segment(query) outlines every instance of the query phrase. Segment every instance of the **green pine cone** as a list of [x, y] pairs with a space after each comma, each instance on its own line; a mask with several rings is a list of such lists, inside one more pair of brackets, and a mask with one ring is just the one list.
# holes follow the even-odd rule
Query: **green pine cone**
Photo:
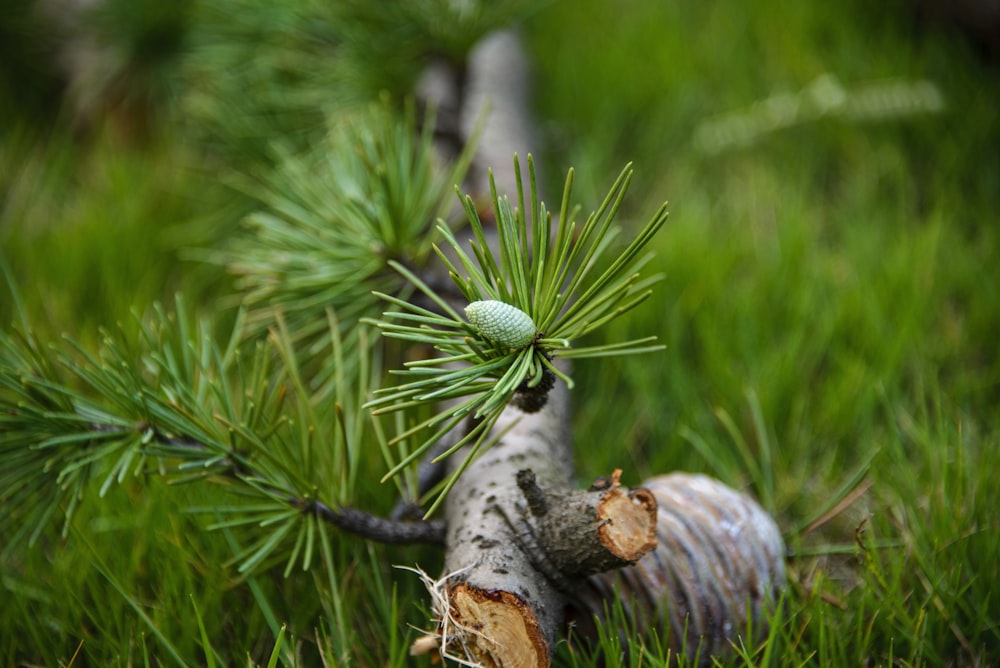
[[473, 301], [464, 309], [469, 320], [485, 338], [496, 344], [512, 349], [520, 349], [531, 343], [537, 334], [537, 328], [530, 316], [512, 305], [497, 300]]

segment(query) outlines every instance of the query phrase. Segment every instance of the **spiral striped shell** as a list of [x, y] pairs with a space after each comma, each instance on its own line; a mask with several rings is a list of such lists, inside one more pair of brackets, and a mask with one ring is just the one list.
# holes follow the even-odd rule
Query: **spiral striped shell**
[[590, 577], [579, 602], [585, 611], [603, 619], [606, 603], [617, 589], [628, 615], [643, 633], [655, 629], [676, 655], [682, 649], [690, 660], [700, 651], [702, 666], [710, 663], [712, 656], [723, 657], [731, 650], [730, 641], [746, 634], [751, 625], [755, 638], [767, 633], [767, 611], [785, 585], [784, 543], [776, 523], [754, 500], [707, 476], [676, 473], [653, 478], [642, 485], [653, 493], [658, 503], [657, 533], [658, 547], [630, 567]]
[[465, 309], [468, 319], [485, 338], [494, 343], [510, 349], [519, 349], [525, 347], [534, 340], [537, 332], [535, 324], [529, 315], [512, 305], [496, 300], [486, 300], [471, 302]]

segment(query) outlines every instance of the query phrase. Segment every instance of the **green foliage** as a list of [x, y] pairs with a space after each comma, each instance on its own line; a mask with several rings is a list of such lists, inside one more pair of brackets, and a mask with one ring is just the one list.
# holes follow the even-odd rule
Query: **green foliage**
[[86, 65], [81, 80], [73, 82], [82, 96], [118, 95], [123, 99], [108, 102], [129, 104], [140, 103], [155, 107], [168, 101], [173, 78], [191, 23], [193, 0], [187, 0], [166, 4], [148, 0], [108, 0], [97, 5], [80, 10], [79, 25], [74, 27], [76, 38], [85, 43], [93, 42], [95, 62]]
[[500, 3], [483, 0], [474, 0], [458, 3], [447, 0], [426, 0], [417, 3], [400, 1], [379, 5], [361, 0], [345, 0], [333, 4], [345, 53], [343, 59], [352, 65], [348, 76], [370, 91], [386, 89], [402, 94], [419, 75], [422, 65], [433, 59], [442, 58], [461, 66], [472, 48], [490, 32], [509, 25], [535, 12], [546, 3], [526, 0], [512, 0]]
[[[387, 269], [387, 261], [399, 259], [418, 266], [425, 263], [434, 242], [433, 222], [445, 213], [454, 184], [462, 180], [472, 150], [468, 150], [446, 170], [436, 162], [433, 147], [433, 117], [418, 130], [413, 106], [408, 104], [402, 119], [387, 105], [370, 106], [364, 112], [338, 119], [326, 139], [301, 156], [285, 155], [278, 167], [265, 173], [258, 182], [245, 182], [241, 187], [265, 207], [246, 218], [247, 231], [230, 241], [229, 248], [213, 257], [237, 277], [237, 288], [248, 311], [248, 328], [250, 336], [271, 326], [280, 314], [303, 365], [310, 368], [328, 342], [328, 313], [334, 312], [352, 363], [373, 353], [361, 344], [360, 318], [377, 314], [379, 301], [372, 291], [401, 294], [406, 286], [399, 276]], [[328, 397], [336, 390], [335, 376], [342, 371], [323, 365], [308, 370], [308, 384]]]
[[[23, 537], [34, 543], [45, 531], [47, 520], [63, 508], [65, 537], [75, 510], [93, 484], [99, 484], [97, 495], [104, 497], [113, 484], [158, 471], [172, 476], [176, 482], [210, 481], [223, 484], [239, 497], [231, 504], [189, 509], [218, 518], [211, 528], [266, 527], [235, 555], [240, 572], [249, 572], [280, 553], [286, 558], [285, 577], [298, 565], [308, 570], [316, 553], [320, 519], [313, 510], [317, 502], [332, 508], [351, 501], [358, 470], [355, 448], [364, 435], [363, 415], [354, 409], [366, 393], [364, 380], [352, 379], [358, 393], [330, 412], [321, 412], [298, 372], [291, 343], [279, 324], [270, 341], [241, 345], [241, 318], [223, 348], [216, 344], [208, 321], [192, 323], [181, 302], [173, 315], [158, 309], [155, 321], [142, 325], [139, 346], [120, 335], [106, 335], [99, 353], [92, 355], [73, 342], [58, 358], [58, 369], [31, 336], [4, 337], [0, 370], [0, 455], [7, 464], [0, 479], [0, 502], [9, 509], [1, 528], [10, 538], [4, 550], [15, 550]], [[329, 354], [343, 366], [342, 346], [332, 326]], [[341, 388], [349, 384], [340, 376]]]
[[177, 75], [184, 83], [176, 102], [184, 128], [215, 159], [245, 167], [268, 160], [268, 146], [277, 139], [300, 150], [324, 136], [326, 115], [331, 111], [369, 102], [372, 91], [361, 90], [346, 79], [340, 53], [336, 8], [340, 3], [317, 3], [306, 0], [294, 0], [278, 4], [255, 0], [226, 0], [225, 2], [197, 2], [187, 43], [187, 53]]
[[[33, 0], [11, 0], [0, 7], [0, 133], [6, 134], [5, 130], [20, 123], [30, 123], [41, 119], [50, 120], [46, 103], [56, 95], [61, 83], [52, 61], [52, 55], [55, 51], [54, 38], [44, 30], [44, 23], [33, 9]], [[19, 105], [2, 103], [17, 98]]]
[[[624, 358], [615, 366], [588, 365], [578, 368], [574, 430], [584, 481], [617, 466], [634, 471], [630, 482], [673, 468], [708, 472], [757, 496], [777, 515], [790, 547], [792, 584], [779, 625], [760, 646], [749, 646], [734, 665], [832, 665], [996, 662], [998, 612], [994, 568], [978, 561], [998, 557], [1000, 526], [988, 514], [990, 481], [1000, 470], [991, 452], [1000, 438], [996, 416], [1000, 359], [990, 333], [1000, 327], [1000, 274], [994, 261], [1000, 240], [990, 223], [999, 209], [997, 140], [997, 70], [978, 59], [964, 38], [931, 24], [918, 27], [902, 3], [821, 6], [636, 4], [626, 19], [610, 20], [610, 7], [598, 2], [548, 10], [532, 42], [544, 85], [538, 89], [540, 115], [565, 121], [556, 161], [577, 164], [581, 175], [611, 170], [622, 154], [641, 164], [636, 185], [645, 192], [672, 192], [672, 224], [652, 245], [666, 273], [657, 302], [644, 304], [600, 335], [612, 341], [656, 329], [668, 350], [657, 359]], [[696, 139], [704, 123], [737, 114], [764, 114], [766, 104], [782, 93], [804, 91], [823, 74], [834, 75], [849, 94], [880, 85], [930, 81], [946, 106], [933, 114], [918, 109], [875, 120], [823, 116], [761, 134], [751, 143], [708, 154]], [[550, 23], [593, 38], [586, 50], [541, 28]], [[605, 407], [608, 397], [627, 397], [630, 417], [622, 420]], [[655, 76], [620, 78], [640, 58]], [[693, 50], [693, 39], [714, 47]]]
[[374, 4], [363, 0], [339, 0], [333, 3], [302, 0], [274, 3], [263, 0], [226, 0], [198, 3], [188, 41], [188, 55], [179, 71], [185, 86], [177, 101], [183, 118], [202, 144], [245, 170], [247, 163], [267, 159], [268, 147], [276, 138], [300, 151], [323, 139], [329, 115], [366, 109], [376, 97], [386, 94], [397, 100], [411, 94], [424, 66], [433, 58], [442, 57], [461, 64], [474, 44], [484, 35], [536, 9], [537, 3], [520, 0], [505, 3], [396, 0]]
[[[530, 198], [526, 203], [517, 159], [514, 168], [519, 190], [515, 204], [499, 196], [491, 180], [493, 211], [497, 224], [499, 252], [492, 249], [471, 195], [462, 200], [472, 229], [471, 258], [447, 227], [439, 228], [458, 261], [437, 250], [462, 298], [470, 304], [463, 319], [448, 301], [402, 264], [392, 264], [442, 311], [437, 314], [415, 303], [387, 295], [380, 295], [402, 311], [386, 313], [377, 324], [386, 336], [431, 346], [442, 355], [408, 363], [398, 374], [414, 381], [376, 391], [380, 396], [367, 404], [381, 414], [423, 405], [435, 406], [435, 415], [396, 436], [390, 444], [417, 434], [423, 440], [396, 463], [386, 477], [395, 475], [418, 460], [470, 415], [475, 422], [466, 435], [435, 459], [441, 461], [469, 443], [472, 447], [463, 464], [449, 477], [428, 514], [432, 512], [468, 464], [482, 450], [498, 417], [517, 394], [540, 394], [518, 405], [528, 412], [539, 410], [556, 376], [572, 387], [572, 379], [555, 365], [555, 360], [601, 357], [658, 350], [653, 337], [589, 347], [573, 347], [574, 342], [632, 309], [650, 296], [649, 280], [639, 281], [639, 269], [651, 258], [638, 255], [668, 217], [664, 204], [635, 237], [610, 263], [604, 258], [617, 231], [612, 225], [632, 176], [629, 167], [622, 172], [599, 207], [580, 226], [570, 205], [573, 171], [568, 175], [556, 226], [538, 196], [533, 161], [528, 156]], [[513, 347], [490, 329], [485, 329], [474, 308], [508, 309], [504, 319], [521, 317], [534, 331], [510, 336], [524, 344]]]
[[[46, 140], [37, 131], [17, 126], [12, 129], [0, 159], [0, 191], [3, 195], [0, 247], [15, 281], [25, 291], [25, 311], [34, 329], [49, 339], [69, 331], [87, 348], [97, 343], [97, 329], [121, 321], [130, 328], [129, 310], [145, 310], [156, 300], [168, 301], [181, 286], [190, 299], [212, 289], [211, 274], [202, 267], [182, 268], [178, 260], [179, 250], [171, 235], [177, 222], [189, 220], [210, 188], [200, 186], [198, 198], [191, 198], [192, 182], [182, 168], [184, 161], [178, 149], [165, 141], [155, 141], [140, 147], [125, 147], [113, 139], [92, 147], [76, 142], [67, 127], [54, 127]], [[15, 315], [6, 282], [0, 294], [0, 313], [8, 324]], [[210, 277], [207, 285], [191, 279]]]
[[[523, 22], [536, 63], [535, 111], [552, 131], [540, 183], [559, 183], [572, 163], [576, 197], [586, 205], [601, 203], [607, 178], [629, 160], [639, 165], [631, 192], [673, 199], [671, 225], [649, 245], [663, 274], [656, 296], [590, 335], [589, 347], [655, 335], [668, 349], [654, 355], [623, 357], [615, 362], [577, 365], [573, 420], [582, 480], [620, 467], [629, 483], [674, 468], [707, 471], [758, 496], [776, 513], [791, 549], [791, 584], [767, 636], [740, 643], [725, 665], [989, 665], [998, 661], [1000, 532], [995, 507], [1000, 243], [992, 224], [1000, 205], [996, 71], [961, 36], [937, 24], [916, 23], [906, 3], [552, 3]], [[206, 246], [261, 203], [230, 191], [220, 198], [219, 175], [230, 182], [236, 170], [268, 182], [275, 159], [308, 162], [306, 150], [340, 128], [341, 109], [360, 115], [382, 89], [401, 100], [426, 55], [437, 52], [421, 42], [436, 23], [402, 25], [425, 2], [397, 12], [372, 3], [259, 2], [258, 0], [195, 2], [187, 20], [176, 72], [146, 71], [164, 79], [160, 133], [149, 144], [126, 146], [114, 132], [96, 132], [85, 142], [69, 130], [70, 105], [51, 107], [60, 85], [48, 68], [50, 47], [16, 1], [1, 18], [5, 150], [0, 155], [0, 244], [34, 331], [19, 325], [4, 334], [0, 661], [6, 665], [408, 665], [409, 624], [425, 625], [421, 584], [390, 565], [418, 563], [432, 573], [439, 557], [430, 550], [383, 548], [317, 526], [312, 569], [301, 573], [309, 529], [292, 563], [301, 522], [246, 572], [239, 567], [263, 548], [260, 538], [285, 525], [276, 503], [257, 519], [278, 519], [270, 526], [228, 526], [240, 513], [188, 513], [187, 509], [226, 509], [275, 500], [211, 461], [235, 442], [265, 480], [308, 497], [320, 474], [300, 481], [281, 467], [299, 467], [285, 444], [313, 438], [312, 461], [344, 471], [336, 460], [348, 455], [354, 482], [322, 476], [319, 495], [335, 505], [342, 490], [365, 507], [387, 510], [391, 505], [375, 440], [343, 436], [332, 395], [318, 405], [309, 396], [315, 368], [296, 362], [305, 392], [296, 389], [289, 363], [301, 352], [288, 317], [272, 338], [235, 346], [240, 356], [227, 356], [232, 314], [212, 318], [203, 338], [194, 310], [226, 311], [220, 269], [184, 261], [180, 247]], [[755, 135], [709, 154], [699, 145], [700, 128], [722, 119], [760, 119], [782, 93], [797, 96], [823, 75], [833, 75], [849, 94], [886, 82], [930, 81], [946, 106], [934, 114], [913, 111], [873, 121], [829, 113]], [[610, 627], [591, 645], [560, 643], [555, 665], [661, 665], [679, 650]], [[216, 450], [185, 452], [177, 443], [143, 442], [141, 427], [155, 406], [169, 425], [202, 428]], [[182, 337], [176, 313], [128, 318], [179, 291], [198, 309], [183, 309], [189, 319]], [[261, 453], [240, 424], [260, 426], [281, 412], [274, 452]], [[318, 361], [329, 366], [338, 327], [321, 307], [317, 332]], [[640, 228], [643, 197], [625, 200], [616, 221], [626, 230]], [[198, 379], [216, 355], [227, 362], [228, 391]], [[147, 404], [94, 389], [102, 380], [138, 390]], [[10, 445], [44, 423], [43, 450]], [[447, 28], [454, 59], [477, 35]], [[357, 415], [361, 396], [337, 393], [345, 422]], [[14, 299], [0, 296], [0, 318], [21, 321]], [[206, 401], [172, 415], [168, 395]], [[132, 378], [110, 363], [148, 359]], [[221, 484], [167, 484], [192, 474]], [[164, 344], [177, 365], [148, 356]], [[79, 347], [56, 342], [69, 331]]]

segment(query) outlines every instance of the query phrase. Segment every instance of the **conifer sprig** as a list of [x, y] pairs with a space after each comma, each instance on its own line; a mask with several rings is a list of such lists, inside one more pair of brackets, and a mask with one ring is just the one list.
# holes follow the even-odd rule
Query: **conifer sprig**
[[[166, 474], [172, 482], [215, 482], [234, 494], [230, 501], [199, 509], [217, 518], [216, 528], [251, 527], [252, 541], [234, 557], [243, 573], [280, 558], [287, 558], [286, 573], [297, 564], [307, 568], [312, 561], [319, 522], [344, 523], [340, 509], [350, 502], [360, 460], [354, 450], [367, 435], [357, 399], [367, 393], [364, 379], [343, 379], [340, 386], [355, 385], [358, 395], [343, 394], [343, 402], [332, 410], [317, 411], [297, 367], [287, 331], [279, 320], [267, 341], [243, 341], [241, 317], [220, 346], [207, 320], [189, 318], [180, 298], [175, 313], [157, 307], [153, 318], [142, 324], [137, 342], [119, 332], [104, 334], [99, 352], [91, 353], [70, 340], [63, 348], [44, 348], [29, 334], [0, 335], [0, 505], [5, 509], [0, 526], [15, 542], [34, 540], [50, 521], [61, 515], [67, 528], [80, 502], [91, 493], [102, 496], [114, 485], [151, 474]], [[334, 320], [329, 322], [330, 354], [342, 369], [343, 349]]]
[[408, 288], [398, 275], [386, 269], [387, 260], [399, 260], [419, 267], [433, 254], [435, 223], [451, 204], [451, 186], [463, 179], [475, 145], [474, 139], [457, 159], [443, 169], [434, 144], [434, 116], [429, 113], [419, 124], [414, 104], [405, 104], [401, 113], [387, 103], [371, 105], [365, 113], [347, 117], [332, 128], [325, 141], [304, 154], [283, 154], [279, 167], [259, 180], [239, 184], [263, 206], [246, 219], [246, 233], [237, 237], [228, 250], [213, 256], [235, 275], [243, 304], [247, 307], [248, 333], [261, 333], [273, 326], [280, 312], [310, 385], [328, 398], [337, 393], [333, 367], [314, 368], [317, 355], [328, 343], [328, 308], [336, 312], [342, 338], [350, 353], [344, 357], [349, 365], [373, 352], [358, 348], [358, 319], [378, 314], [379, 304], [372, 291], [397, 294]]
[[[425, 455], [436, 442], [465, 419], [471, 419], [466, 435], [436, 459], [441, 460], [471, 442], [474, 451], [481, 450], [491, 427], [509, 402], [530, 413], [540, 409], [557, 377], [572, 387], [572, 378], [557, 366], [556, 360], [640, 353], [662, 349], [652, 337], [587, 347], [577, 345], [578, 340], [640, 304], [651, 294], [649, 286], [658, 278], [640, 279], [639, 270], [651, 259], [641, 251], [667, 219], [665, 203], [626, 247], [606, 261], [619, 228], [613, 225], [632, 176], [631, 165], [624, 168], [600, 206], [581, 223], [577, 222], [579, 207], [570, 208], [574, 171], [567, 174], [559, 215], [555, 221], [538, 194], [533, 160], [528, 156], [528, 200], [523, 189], [519, 161], [515, 155], [514, 165], [518, 190], [514, 202], [499, 196], [491, 176], [491, 196], [497, 231], [496, 248], [491, 244], [472, 197], [461, 197], [472, 233], [468, 252], [448, 226], [438, 225], [450, 254], [439, 246], [433, 247], [467, 306], [464, 317], [450, 300], [433, 289], [415, 273], [399, 263], [389, 263], [437, 307], [437, 311], [381, 292], [377, 295], [396, 308], [375, 322], [385, 336], [432, 346], [439, 356], [406, 363], [404, 369], [393, 371], [408, 382], [379, 390], [367, 406], [378, 414], [433, 404], [433, 415], [394, 437], [392, 444], [416, 437], [420, 442], [387, 473], [388, 479]], [[444, 486], [447, 492], [457, 475]], [[535, 331], [526, 335], [529, 322]]]

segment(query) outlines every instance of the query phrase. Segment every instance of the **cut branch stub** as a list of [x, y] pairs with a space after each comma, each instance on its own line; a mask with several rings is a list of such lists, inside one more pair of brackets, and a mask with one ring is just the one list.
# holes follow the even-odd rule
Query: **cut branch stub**
[[759, 638], [768, 631], [767, 611], [785, 585], [784, 543], [775, 521], [752, 499], [707, 476], [676, 473], [647, 480], [643, 485], [655, 495], [658, 504], [657, 547], [633, 566], [590, 577], [575, 603], [596, 619], [603, 619], [612, 597], [620, 596], [623, 608], [641, 633], [656, 630], [676, 653], [683, 650], [689, 660], [698, 655], [703, 666], [709, 664], [712, 656], [725, 656], [737, 636]]
[[585, 576], [632, 564], [656, 547], [657, 502], [652, 493], [644, 489], [626, 490], [617, 486], [605, 491], [556, 491], [548, 496], [549, 512], [537, 519], [540, 543], [551, 565], [564, 577]]
[[619, 487], [604, 493], [597, 508], [600, 540], [609, 552], [624, 561], [634, 562], [656, 547], [657, 543], [656, 529], [658, 504], [654, 495], [647, 489], [624, 490]]

